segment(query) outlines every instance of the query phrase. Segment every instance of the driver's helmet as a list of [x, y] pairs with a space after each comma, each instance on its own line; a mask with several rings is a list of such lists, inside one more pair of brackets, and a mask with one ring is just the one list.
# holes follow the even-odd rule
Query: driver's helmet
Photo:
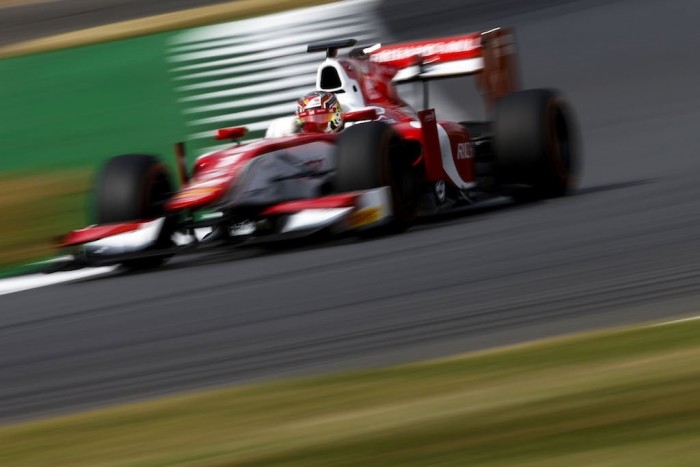
[[334, 133], [340, 131], [343, 126], [342, 111], [341, 106], [336, 97], [333, 93], [322, 91], [314, 91], [307, 94], [298, 100], [298, 105], [296, 114], [302, 132], [321, 133]]

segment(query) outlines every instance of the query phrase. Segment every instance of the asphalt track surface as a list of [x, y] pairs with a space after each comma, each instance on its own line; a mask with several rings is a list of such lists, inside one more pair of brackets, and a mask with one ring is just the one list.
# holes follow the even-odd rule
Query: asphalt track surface
[[[252, 249], [179, 258], [160, 271], [115, 275], [0, 296], [0, 420], [44, 415], [209, 386], [411, 361], [565, 333], [648, 320], [696, 314], [700, 306], [700, 143], [697, 137], [700, 126], [700, 63], [694, 59], [700, 31], [696, 26], [700, 5], [693, 0], [648, 0], [560, 2], [555, 6], [522, 12], [517, 2], [500, 2], [502, 18], [477, 4], [459, 1], [427, 2], [402, 0], [400, 12], [387, 17], [388, 5], [380, 9], [392, 34], [404, 38], [453, 33], [498, 24], [517, 25], [524, 84], [528, 87], [556, 86], [564, 90], [578, 112], [585, 147], [585, 163], [579, 191], [572, 197], [521, 206], [500, 206], [423, 223], [405, 234], [368, 241], [341, 241], [274, 252]], [[445, 90], [459, 96], [460, 88], [452, 85]]]

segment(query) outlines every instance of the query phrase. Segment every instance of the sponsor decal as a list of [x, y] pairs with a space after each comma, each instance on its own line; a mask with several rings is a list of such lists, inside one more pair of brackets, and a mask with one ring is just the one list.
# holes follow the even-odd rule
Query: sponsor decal
[[186, 190], [179, 194], [182, 195], [189, 196], [193, 197], [205, 195], [212, 193], [212, 192], [217, 190], [217, 188], [213, 187], [200, 187], [198, 188], [194, 188]]
[[381, 220], [382, 211], [382, 207], [371, 207], [369, 208], [364, 208], [354, 212], [349, 216], [349, 222], [350, 226], [356, 228], [375, 223]]
[[173, 200], [180, 201], [191, 200], [196, 199], [214, 194], [216, 192], [220, 191], [221, 188], [218, 186], [208, 186], [204, 187], [196, 187], [188, 189], [176, 194], [173, 198]]
[[365, 86], [365, 91], [369, 99], [372, 100], [380, 99], [382, 96], [377, 90], [372, 80], [370, 79], [366, 79], [364, 80]]
[[307, 108], [311, 108], [320, 107], [321, 105], [321, 99], [319, 96], [315, 96], [306, 103]]
[[315, 109], [310, 109], [299, 112], [298, 115], [300, 117], [319, 115], [334, 113], [333, 111], [328, 109], [322, 108], [319, 108]]
[[469, 159], [473, 158], [473, 150], [471, 144], [464, 142], [466, 143], [459, 143], [457, 146], [457, 160]]
[[318, 158], [319, 159], [314, 159], [306, 161], [302, 163], [302, 167], [307, 171], [312, 172], [318, 172], [322, 171], [324, 163], [324, 159]]
[[[477, 35], [473, 36], [467, 36], [439, 41], [417, 43], [381, 48], [370, 56], [372, 60], [378, 62], [394, 62], [417, 56], [428, 57], [435, 57], [440, 59], [440, 56], [461, 55], [471, 52], [477, 49], [481, 46], [480, 37]], [[443, 57], [444, 59], [453, 60], [458, 57]]]

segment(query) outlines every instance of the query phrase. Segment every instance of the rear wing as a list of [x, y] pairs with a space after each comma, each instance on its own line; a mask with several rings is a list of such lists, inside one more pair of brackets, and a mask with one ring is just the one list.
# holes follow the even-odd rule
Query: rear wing
[[416, 81], [424, 81], [441, 78], [471, 75], [475, 75], [477, 84], [488, 106], [492, 105], [503, 96], [519, 89], [516, 52], [514, 35], [510, 29], [495, 28], [489, 31], [445, 38], [386, 45], [377, 44], [362, 51], [369, 56], [370, 61], [376, 64], [396, 69], [392, 82], [401, 83]]

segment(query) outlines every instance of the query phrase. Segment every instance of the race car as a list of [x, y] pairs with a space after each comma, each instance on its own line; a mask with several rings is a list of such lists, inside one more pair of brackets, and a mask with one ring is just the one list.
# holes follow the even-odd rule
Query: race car
[[[94, 193], [95, 224], [66, 234], [59, 245], [71, 252], [73, 266], [119, 264], [129, 268], [155, 267], [178, 253], [206, 246], [277, 240], [323, 232], [379, 233], [407, 230], [418, 216], [480, 203], [497, 197], [526, 198], [563, 196], [574, 186], [578, 159], [576, 131], [571, 108], [557, 91], [547, 89], [519, 90], [513, 30], [499, 29], [445, 38], [395, 44], [358, 47], [352, 38], [309, 44], [308, 53], [326, 53], [316, 76], [317, 105], [331, 103], [334, 125], [312, 108], [301, 109], [296, 115], [273, 121], [263, 139], [241, 143], [248, 130], [244, 127], [223, 128], [217, 131], [216, 139], [232, 141], [226, 148], [198, 156], [191, 170], [186, 167], [183, 142], [175, 145], [180, 188], [176, 188], [165, 164], [155, 156], [137, 154], [119, 155], [107, 161], [96, 178]], [[433, 79], [472, 75], [491, 118], [487, 121], [452, 122], [440, 120], [428, 101], [428, 83]], [[424, 109], [416, 111], [398, 95], [398, 83], [423, 82]], [[308, 131], [301, 120], [321, 121], [322, 130]]]

